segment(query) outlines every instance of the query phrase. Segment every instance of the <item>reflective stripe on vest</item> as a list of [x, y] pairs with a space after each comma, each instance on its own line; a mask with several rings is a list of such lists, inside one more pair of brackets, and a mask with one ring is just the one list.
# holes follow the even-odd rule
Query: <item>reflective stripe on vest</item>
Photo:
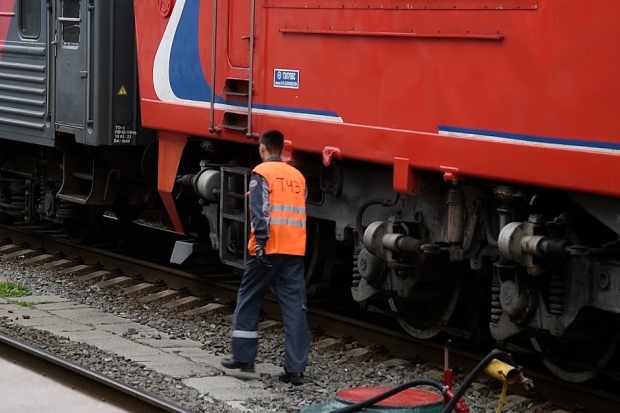
[[300, 227], [306, 227], [306, 223], [305, 220], [292, 219], [284, 218], [273, 218], [269, 221], [271, 225], [284, 225]]
[[270, 208], [270, 212], [291, 212], [295, 213], [304, 214], [306, 213], [306, 208], [304, 207], [299, 207], [288, 205], [272, 205]]
[[303, 207], [291, 205], [276, 204], [270, 206], [270, 225], [286, 225], [298, 227], [306, 227], [306, 215], [305, 217], [306, 210], [305, 206]]
[[[306, 239], [306, 206], [305, 201], [306, 185], [305, 178], [297, 169], [283, 162], [263, 162], [252, 171], [261, 175], [266, 181], [269, 187], [269, 237], [264, 251], [269, 254], [305, 255]], [[252, 226], [248, 247], [250, 255], [255, 255], [256, 240]]]

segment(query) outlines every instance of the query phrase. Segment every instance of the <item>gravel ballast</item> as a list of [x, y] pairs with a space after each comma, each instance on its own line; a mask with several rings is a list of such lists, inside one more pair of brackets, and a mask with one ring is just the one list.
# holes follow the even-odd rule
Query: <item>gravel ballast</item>
[[[192, 411], [201, 412], [238, 412], [245, 411], [264, 412], [296, 412], [305, 407], [326, 401], [339, 390], [359, 386], [395, 386], [416, 378], [425, 377], [441, 380], [440, 367], [414, 361], [392, 360], [388, 357], [370, 356], [362, 350], [357, 355], [352, 351], [360, 348], [355, 342], [341, 345], [331, 350], [312, 347], [306, 374], [306, 384], [298, 386], [278, 382], [277, 375], [260, 374], [260, 381], [274, 396], [270, 398], [248, 398], [241, 410], [214, 399], [185, 384], [179, 379], [161, 374], [134, 362], [84, 343], [70, 341], [66, 338], [33, 328], [17, 325], [13, 319], [20, 315], [0, 313], [0, 331], [24, 341], [37, 345], [49, 352], [68, 359], [168, 400], [175, 402]], [[195, 317], [186, 316], [181, 312], [167, 310], [161, 306], [140, 303], [135, 296], [128, 296], [119, 288], [99, 288], [92, 282], [78, 282], [75, 277], [58, 277], [54, 272], [26, 266], [18, 261], [0, 262], [0, 274], [10, 281], [24, 285], [32, 295], [56, 295], [149, 326], [178, 340], [190, 339], [203, 343], [203, 348], [217, 355], [228, 355], [230, 347], [230, 311]], [[494, 413], [497, 407], [499, 383], [483, 377], [465, 396], [471, 412]], [[257, 363], [272, 363], [280, 367], [283, 354], [283, 336], [281, 327], [261, 332]], [[554, 411], [553, 406], [543, 401], [533, 401], [511, 394], [505, 404], [503, 413], [545, 413]], [[467, 371], [454, 375], [457, 387]], [[327, 338], [318, 336], [315, 341]]]

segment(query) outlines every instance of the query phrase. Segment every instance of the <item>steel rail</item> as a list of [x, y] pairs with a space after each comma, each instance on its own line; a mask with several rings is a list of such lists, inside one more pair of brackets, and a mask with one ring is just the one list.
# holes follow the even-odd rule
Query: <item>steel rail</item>
[[94, 398], [102, 399], [107, 402], [129, 411], [136, 411], [154, 413], [191, 413], [184, 408], [139, 389], [67, 360], [49, 353], [37, 347], [27, 344], [5, 334], [0, 333], [0, 357], [14, 362], [31, 370], [40, 372], [60, 383], [68, 385]]

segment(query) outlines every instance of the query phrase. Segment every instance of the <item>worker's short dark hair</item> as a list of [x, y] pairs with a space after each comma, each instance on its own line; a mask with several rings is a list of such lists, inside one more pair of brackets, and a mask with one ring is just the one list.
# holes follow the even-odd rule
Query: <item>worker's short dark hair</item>
[[266, 130], [261, 136], [259, 140], [259, 144], [264, 144], [270, 153], [275, 153], [279, 154], [282, 152], [284, 143], [284, 135], [280, 131], [276, 130]]

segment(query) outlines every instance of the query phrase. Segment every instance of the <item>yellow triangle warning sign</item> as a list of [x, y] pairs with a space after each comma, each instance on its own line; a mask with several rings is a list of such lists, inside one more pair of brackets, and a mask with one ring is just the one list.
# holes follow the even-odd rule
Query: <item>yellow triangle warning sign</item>
[[120, 96], [125, 96], [127, 95], [127, 91], [124, 85], [122, 85], [119, 90], [117, 94]]

